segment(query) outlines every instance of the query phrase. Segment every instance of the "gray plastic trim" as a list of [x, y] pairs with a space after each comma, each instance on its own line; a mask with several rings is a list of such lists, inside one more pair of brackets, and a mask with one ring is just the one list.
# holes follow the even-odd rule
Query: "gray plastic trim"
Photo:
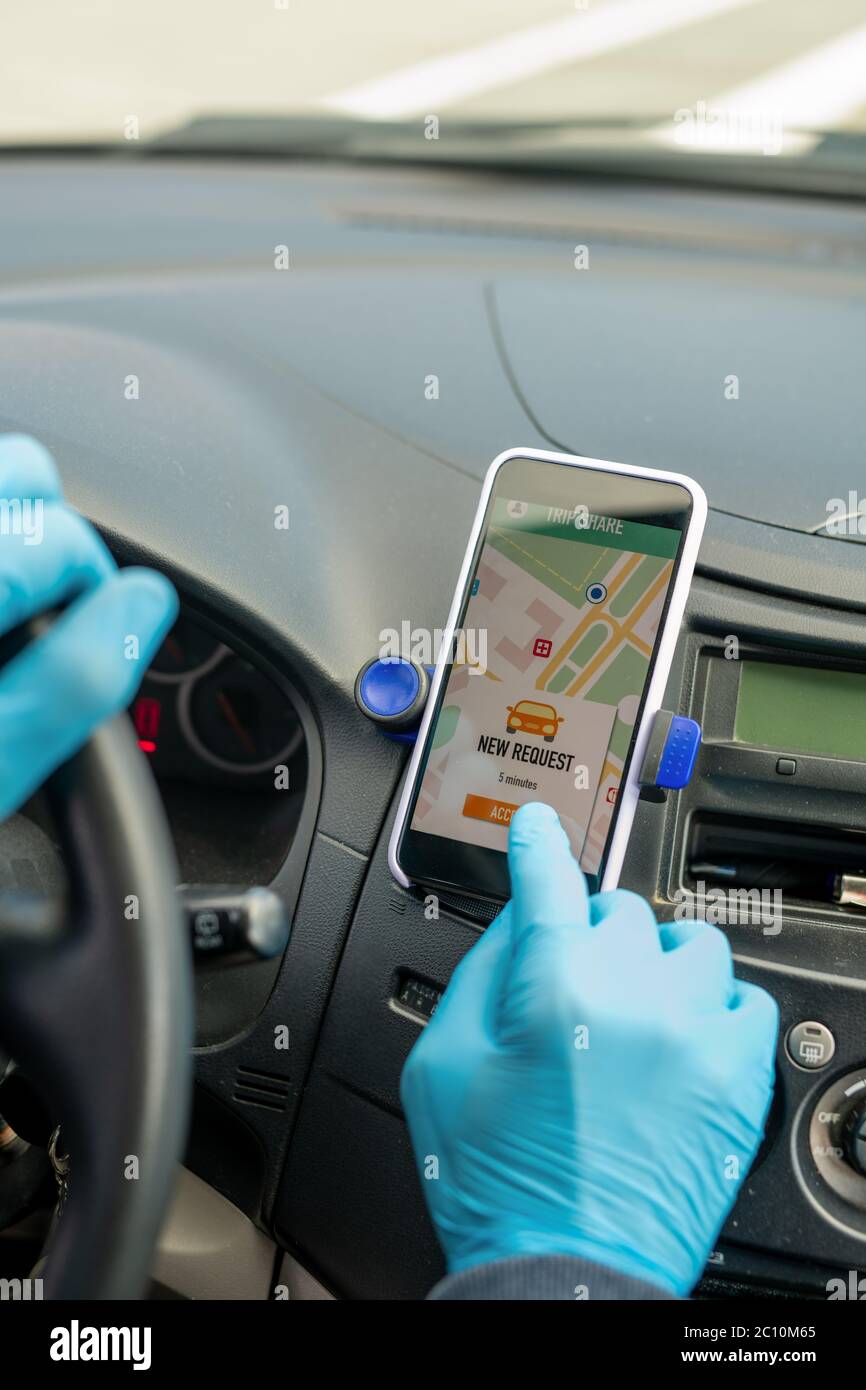
[[152, 1272], [153, 1281], [180, 1298], [191, 1300], [268, 1300], [277, 1247], [238, 1208], [187, 1169], [180, 1167], [169, 1213], [160, 1235]]

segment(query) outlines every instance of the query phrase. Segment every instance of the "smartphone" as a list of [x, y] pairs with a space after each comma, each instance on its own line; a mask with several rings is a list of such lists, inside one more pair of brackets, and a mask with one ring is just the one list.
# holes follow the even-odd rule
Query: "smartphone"
[[706, 495], [697, 483], [683, 475], [533, 449], [514, 449], [497, 456], [487, 473], [389, 845], [389, 866], [397, 881], [503, 902], [510, 896], [507, 854], [508, 829], [513, 812], [528, 801], [546, 801], [556, 809], [592, 891], [611, 889], [618, 880], [639, 795], [638, 775], [670, 669], [707, 512]]

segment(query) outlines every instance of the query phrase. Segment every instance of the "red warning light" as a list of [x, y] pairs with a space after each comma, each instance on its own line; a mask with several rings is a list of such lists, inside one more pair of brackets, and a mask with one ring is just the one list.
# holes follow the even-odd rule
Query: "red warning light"
[[140, 748], [148, 754], [155, 754], [157, 747], [157, 739], [161, 717], [161, 700], [151, 697], [139, 697], [133, 704], [133, 720]]

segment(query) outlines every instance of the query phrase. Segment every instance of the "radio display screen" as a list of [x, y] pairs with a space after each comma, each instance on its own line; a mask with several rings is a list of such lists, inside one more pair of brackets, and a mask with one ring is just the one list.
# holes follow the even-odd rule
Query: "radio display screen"
[[866, 674], [790, 665], [766, 661], [744, 660], [741, 667], [734, 731], [735, 741], [749, 745], [827, 757], [866, 762]]

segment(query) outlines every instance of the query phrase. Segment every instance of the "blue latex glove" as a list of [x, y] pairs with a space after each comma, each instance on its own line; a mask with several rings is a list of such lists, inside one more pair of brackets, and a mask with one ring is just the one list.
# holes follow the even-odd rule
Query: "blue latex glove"
[[428, 1205], [452, 1273], [488, 1261], [524, 1255], [577, 1255], [684, 1295], [695, 1283], [758, 1147], [772, 1093], [778, 1010], [765, 990], [734, 980], [728, 941], [718, 929], [696, 921], [659, 926], [645, 900], [622, 890], [591, 897], [554, 810], [530, 803], [514, 815], [508, 846], [513, 899], [460, 964], [440, 1005], [406, 1062], [401, 1092]]
[[[8, 632], [26, 619], [63, 602], [73, 600], [49, 632], [0, 670], [0, 820], [15, 811], [51, 772], [81, 746], [97, 725], [130, 703], [149, 664], [177, 613], [177, 596], [167, 579], [151, 570], [132, 568], [119, 572], [97, 533], [64, 503], [58, 472], [48, 451], [35, 440], [24, 435], [0, 435], [0, 633]], [[130, 637], [138, 638], [137, 659]]]

